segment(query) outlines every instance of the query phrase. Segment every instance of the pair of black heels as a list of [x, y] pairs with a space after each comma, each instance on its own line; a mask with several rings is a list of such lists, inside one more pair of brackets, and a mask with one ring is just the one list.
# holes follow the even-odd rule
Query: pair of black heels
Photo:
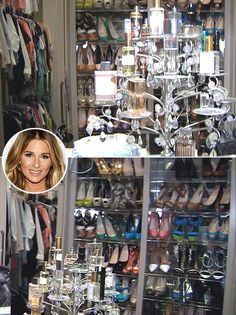
[[194, 163], [193, 159], [189, 158], [183, 159], [177, 158], [179, 159], [176, 159], [174, 164], [175, 174], [176, 179], [180, 179], [187, 178], [191, 179], [194, 178], [198, 178], [197, 169]]

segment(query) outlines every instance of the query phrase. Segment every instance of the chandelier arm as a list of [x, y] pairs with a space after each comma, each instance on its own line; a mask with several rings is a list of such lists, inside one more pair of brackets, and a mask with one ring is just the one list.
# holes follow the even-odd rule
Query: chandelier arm
[[[152, 55], [152, 58], [161, 62], [163, 61], [163, 59], [157, 56]], [[137, 56], [149, 58], [147, 57], [151, 57], [150, 56], [143, 54], [137, 53]]]
[[68, 311], [66, 309], [59, 306], [55, 306], [54, 304], [48, 302], [47, 303], [44, 299], [43, 304], [47, 305], [51, 307], [53, 306], [60, 310], [66, 312], [64, 311], [69, 312], [70, 310], [69, 308]]
[[184, 99], [194, 96], [200, 95], [201, 93], [202, 92], [198, 92], [193, 94], [188, 94], [184, 95], [187, 91], [186, 90], [184, 94], [183, 92], [183, 96], [182, 95], [178, 95], [180, 96], [174, 98], [174, 101], [178, 101]]
[[[188, 89], [189, 90], [185, 90], [180, 93], [174, 97], [174, 101], [176, 101], [181, 99], [183, 98], [179, 98], [186, 94], [186, 92], [193, 90], [195, 90], [195, 89], [200, 87], [206, 83], [201, 83], [197, 85]], [[194, 94], [187, 96], [184, 97], [184, 98], [192, 96], [195, 96], [200, 94], [200, 92], [195, 92]]]
[[109, 120], [113, 120], [119, 122], [125, 123], [126, 124], [131, 125], [131, 123], [127, 121], [122, 120], [114, 117], [110, 115], [105, 114], [104, 109], [103, 111], [104, 106], [102, 109], [102, 114], [104, 115], [100, 116], [101, 118], [104, 117], [108, 118]]
[[164, 107], [164, 104], [160, 99], [149, 93], [145, 92], [144, 95], [145, 93], [145, 97], [146, 95], [148, 99], [149, 98], [157, 102], [163, 107]]
[[140, 129], [150, 131], [155, 133], [159, 135], [162, 133], [163, 135], [163, 132], [161, 128], [160, 130], [162, 131], [161, 133], [158, 131], [154, 129], [152, 129], [148, 127], [140, 127]]

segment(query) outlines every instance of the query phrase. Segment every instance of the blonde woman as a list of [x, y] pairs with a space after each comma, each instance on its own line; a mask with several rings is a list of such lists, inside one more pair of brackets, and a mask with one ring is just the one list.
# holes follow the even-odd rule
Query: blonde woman
[[41, 129], [27, 129], [19, 134], [9, 151], [6, 159], [5, 168], [5, 173], [12, 184], [21, 189], [28, 192], [42, 192], [47, 190], [56, 185], [60, 181], [64, 174], [65, 170], [65, 165], [62, 150], [57, 139], [53, 134]]

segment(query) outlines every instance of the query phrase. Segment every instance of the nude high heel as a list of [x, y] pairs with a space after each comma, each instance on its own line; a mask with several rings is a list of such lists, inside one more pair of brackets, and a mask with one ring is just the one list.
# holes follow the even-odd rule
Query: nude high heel
[[209, 197], [208, 199], [203, 202], [202, 202], [201, 207], [204, 211], [205, 210], [209, 208], [213, 208], [214, 210], [214, 204], [216, 203], [220, 190], [220, 185], [216, 185]]
[[183, 190], [183, 195], [182, 197], [180, 196], [177, 202], [177, 208], [180, 210], [182, 210], [186, 208], [189, 198], [189, 185], [187, 184], [185, 184]]
[[219, 210], [223, 212], [224, 211], [225, 211], [229, 210], [230, 200], [230, 193], [231, 189], [230, 186], [228, 186], [223, 193], [223, 194], [220, 201]]
[[191, 211], [198, 211], [202, 200], [204, 189], [204, 185], [202, 184], [200, 184], [195, 191], [191, 199], [188, 204], [188, 210]]
[[107, 175], [111, 173], [110, 169], [105, 159], [101, 158], [95, 158], [94, 160], [96, 164], [98, 170], [101, 175]]

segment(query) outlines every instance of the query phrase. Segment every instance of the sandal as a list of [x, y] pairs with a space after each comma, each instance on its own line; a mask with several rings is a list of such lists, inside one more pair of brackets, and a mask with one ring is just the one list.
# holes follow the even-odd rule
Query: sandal
[[202, 267], [200, 271], [200, 276], [205, 279], [207, 279], [211, 277], [212, 275], [212, 268], [214, 264], [213, 252], [212, 254], [212, 252], [208, 250], [209, 251], [205, 252], [202, 258]]
[[225, 274], [226, 258], [224, 253], [223, 250], [217, 250], [215, 254], [215, 269], [212, 273], [213, 278], [217, 280], [224, 278]]

